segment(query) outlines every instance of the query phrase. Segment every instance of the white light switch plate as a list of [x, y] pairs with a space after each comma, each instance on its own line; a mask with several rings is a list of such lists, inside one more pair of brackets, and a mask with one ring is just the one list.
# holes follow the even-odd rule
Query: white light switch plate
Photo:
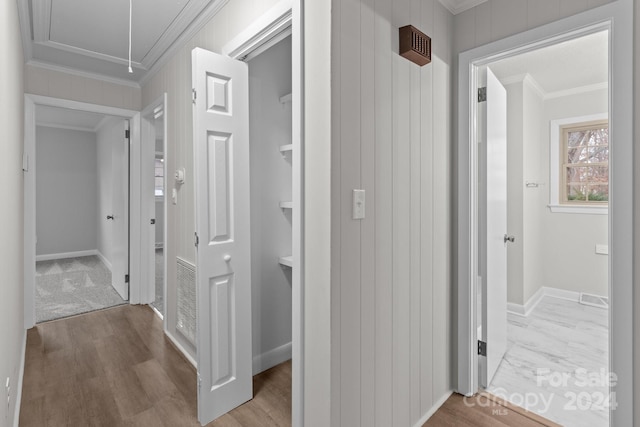
[[353, 191], [353, 219], [357, 220], [365, 218], [365, 190], [355, 189]]
[[608, 255], [608, 245], [600, 244], [596, 244], [595, 249], [595, 253], [597, 254], [601, 254]]

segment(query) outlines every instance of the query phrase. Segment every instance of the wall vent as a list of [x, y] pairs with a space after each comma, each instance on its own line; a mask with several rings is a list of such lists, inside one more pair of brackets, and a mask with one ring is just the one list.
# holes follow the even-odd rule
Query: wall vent
[[178, 257], [177, 258], [177, 309], [176, 328], [195, 348], [196, 342], [196, 269], [194, 265]]
[[400, 55], [413, 62], [421, 66], [423, 66], [431, 62], [431, 38], [426, 35], [412, 26], [410, 25], [399, 28], [399, 51]]

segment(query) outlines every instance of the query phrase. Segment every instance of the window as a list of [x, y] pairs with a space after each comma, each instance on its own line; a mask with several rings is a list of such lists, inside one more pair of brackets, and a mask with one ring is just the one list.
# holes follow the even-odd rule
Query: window
[[608, 113], [594, 115], [556, 120], [552, 120], [550, 124], [550, 186], [549, 190], [550, 198], [549, 208], [553, 212], [599, 214], [608, 214], [609, 184], [609, 140]]
[[164, 197], [164, 159], [160, 157], [155, 157], [155, 170], [154, 174], [155, 178], [154, 177], [155, 187], [155, 197]]
[[609, 192], [608, 184], [609, 168], [608, 164], [609, 156], [608, 123], [604, 121], [561, 126], [562, 150], [563, 162], [561, 168], [561, 192], [562, 196], [561, 203], [570, 204], [607, 204]]

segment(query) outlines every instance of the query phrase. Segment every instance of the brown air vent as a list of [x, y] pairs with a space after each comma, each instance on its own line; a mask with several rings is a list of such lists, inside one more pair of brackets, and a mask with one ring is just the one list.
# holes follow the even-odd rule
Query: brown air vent
[[426, 35], [412, 26], [410, 25], [399, 28], [399, 51], [400, 55], [413, 62], [421, 66], [423, 66], [431, 62], [431, 39]]

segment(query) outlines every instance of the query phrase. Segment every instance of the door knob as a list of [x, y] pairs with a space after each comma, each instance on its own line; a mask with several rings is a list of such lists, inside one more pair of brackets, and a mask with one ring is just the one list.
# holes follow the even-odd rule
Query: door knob
[[512, 244], [515, 240], [515, 238], [514, 236], [510, 236], [506, 234], [504, 236], [504, 243], [511, 242]]
[[106, 219], [109, 220], [113, 220], [114, 218], [114, 216], [112, 215], [107, 215]]
[[225, 262], [229, 262], [231, 260], [231, 256], [228, 254], [224, 256], [223, 259]]

